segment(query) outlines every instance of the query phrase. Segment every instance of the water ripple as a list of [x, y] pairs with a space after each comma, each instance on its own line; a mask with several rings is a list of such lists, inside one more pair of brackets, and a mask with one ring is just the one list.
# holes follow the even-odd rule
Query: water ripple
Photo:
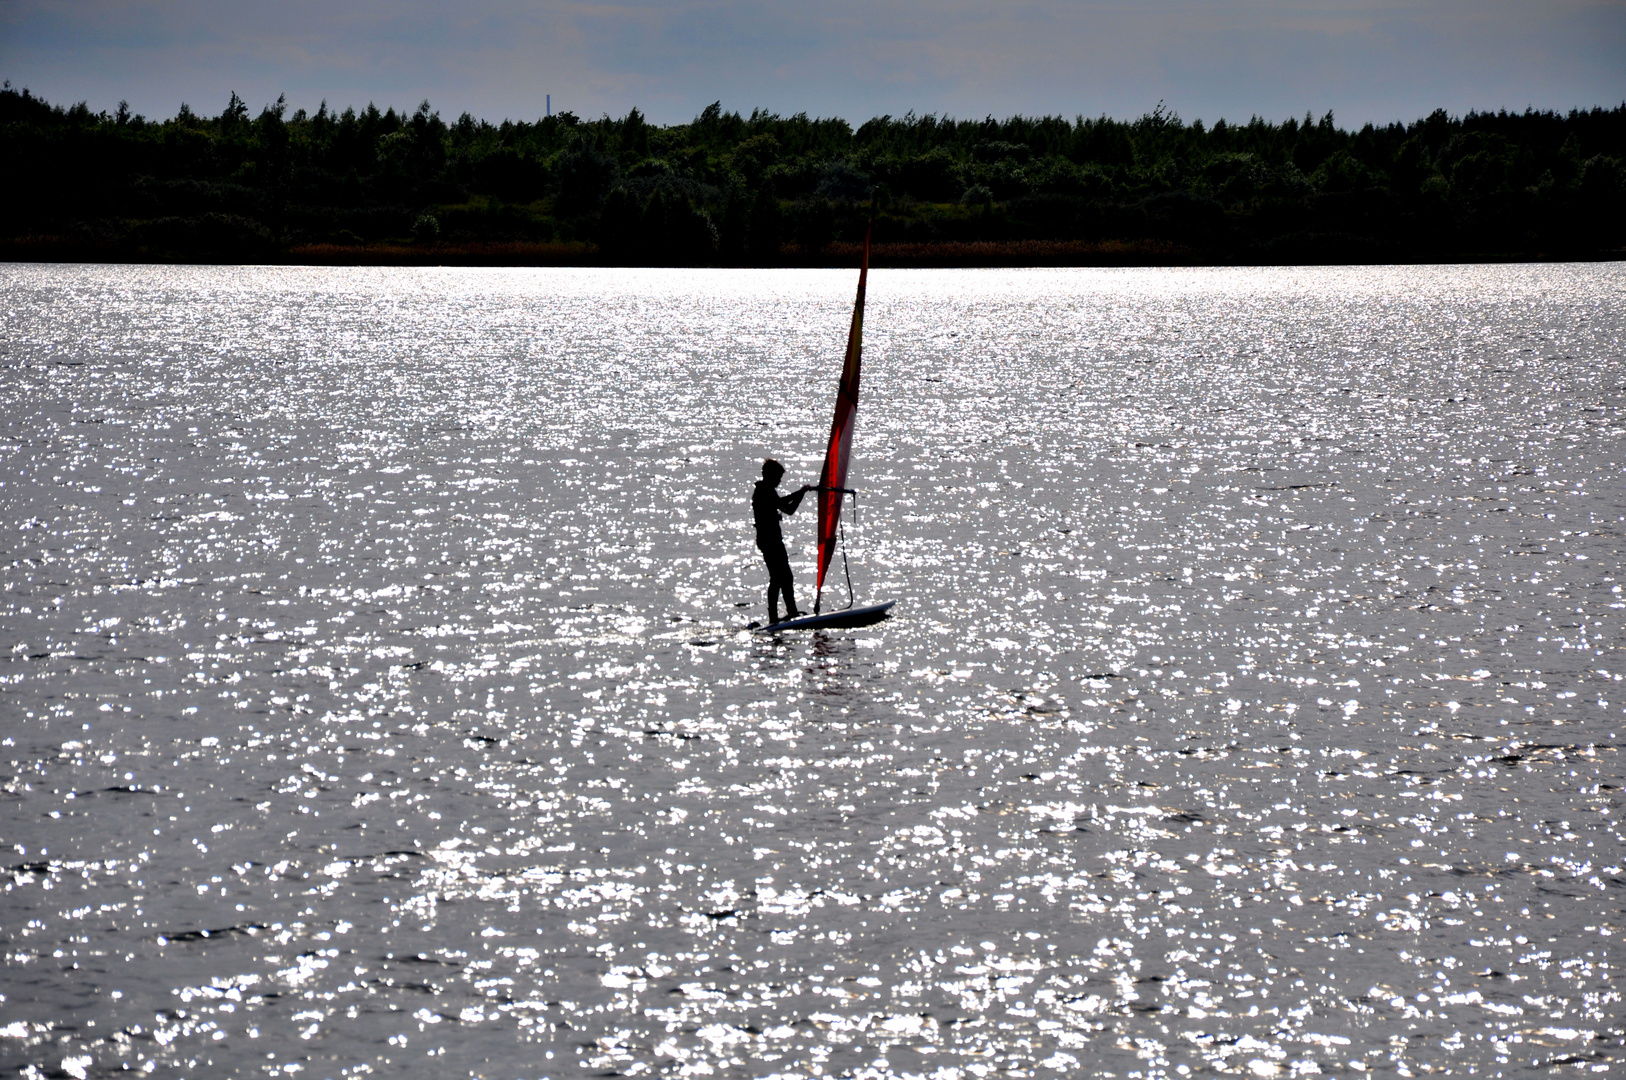
[[[778, 455], [798, 483], [816, 474], [851, 295], [851, 273], [0, 266], [0, 502], [6, 523], [1, 631], [6, 867], [0, 1066], [32, 1075], [367, 1075], [1110, 1076], [1606, 1072], [1620, 1061], [1621, 808], [1623, 272], [1606, 265], [1181, 271], [876, 271], [851, 544], [862, 598], [899, 598], [898, 617], [862, 631], [772, 637], [745, 632], [764, 604], [745, 500], [758, 459]], [[804, 591], [810, 524], [788, 528]]]

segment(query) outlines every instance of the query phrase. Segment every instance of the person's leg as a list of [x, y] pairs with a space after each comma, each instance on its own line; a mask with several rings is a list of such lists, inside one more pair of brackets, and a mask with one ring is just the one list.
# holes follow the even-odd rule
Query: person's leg
[[794, 587], [793, 578], [787, 554], [781, 543], [763, 552], [770, 576], [770, 618], [775, 622], [779, 621], [777, 617], [777, 594], [783, 594], [786, 603], [787, 618], [794, 618], [800, 615], [794, 597]]
[[781, 585], [781, 591], [785, 599], [788, 619], [798, 618], [802, 614], [799, 610], [794, 595], [794, 581], [787, 560]]
[[[768, 617], [769, 626], [778, 622], [778, 603], [781, 581], [776, 564], [775, 552], [769, 546], [764, 546], [759, 542], [759, 549], [764, 559], [769, 578], [767, 593]], [[783, 558], [782, 544], [779, 553]]]

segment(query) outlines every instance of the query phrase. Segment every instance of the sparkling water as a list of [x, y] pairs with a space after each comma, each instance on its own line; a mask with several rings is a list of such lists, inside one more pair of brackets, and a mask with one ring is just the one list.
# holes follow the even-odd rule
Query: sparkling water
[[[763, 635], [766, 576], [753, 544], [748, 495], [765, 454], [786, 462], [789, 488], [817, 478], [851, 307], [856, 272], [0, 266], [0, 518], [5, 544], [0, 619], [1, 842], [10, 856], [0, 919], [0, 1068], [33, 1076], [572, 1076], [887, 1077], [1523, 1074], [1618, 1068], [1621, 1052], [1623, 594], [1626, 270], [1620, 265], [872, 272], [846, 546], [857, 603], [898, 600], [893, 619], [861, 630]], [[785, 524], [803, 606], [811, 600], [812, 501]], [[825, 610], [850, 602], [839, 560], [823, 595]]]

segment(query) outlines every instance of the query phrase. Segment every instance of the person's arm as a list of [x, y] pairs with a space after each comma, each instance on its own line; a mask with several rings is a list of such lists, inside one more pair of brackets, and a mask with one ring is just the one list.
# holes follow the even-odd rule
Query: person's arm
[[811, 485], [804, 485], [796, 491], [782, 498], [779, 508], [787, 515], [795, 513], [806, 492], [816, 489]]

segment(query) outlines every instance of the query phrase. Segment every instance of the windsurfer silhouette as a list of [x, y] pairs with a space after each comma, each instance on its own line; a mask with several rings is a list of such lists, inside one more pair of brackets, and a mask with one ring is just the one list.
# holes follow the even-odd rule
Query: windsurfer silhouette
[[777, 460], [768, 458], [762, 464], [762, 479], [755, 484], [752, 501], [756, 533], [756, 543], [764, 558], [769, 573], [768, 612], [770, 625], [778, 622], [778, 600], [781, 592], [785, 598], [788, 619], [798, 618], [800, 614], [795, 601], [793, 577], [781, 532], [780, 514], [794, 514], [805, 494], [815, 487], [808, 484], [787, 495], [781, 495], [777, 490], [786, 470]]

